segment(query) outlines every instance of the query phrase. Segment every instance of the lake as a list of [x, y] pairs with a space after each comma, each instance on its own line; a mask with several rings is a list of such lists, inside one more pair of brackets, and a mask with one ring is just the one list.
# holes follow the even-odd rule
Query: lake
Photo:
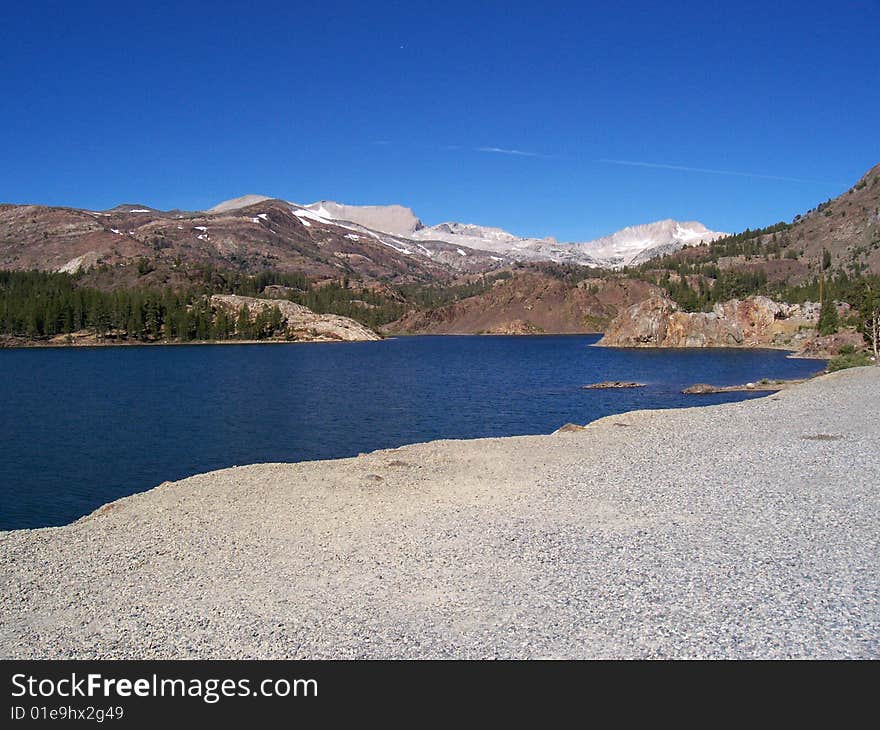
[[[749, 392], [687, 397], [678, 391], [699, 381], [725, 386], [768, 378], [802, 377], [823, 369], [822, 361], [789, 359], [784, 352], [764, 350], [624, 350], [590, 347], [600, 336], [486, 337], [476, 336], [412, 337], [360, 343], [112, 347], [0, 350], [0, 530], [67, 524], [112, 500], [197, 473], [235, 465], [333, 458], [434, 439], [550, 433], [566, 422], [585, 423], [610, 414], [641, 408], [667, 408], [736, 401], [757, 396]], [[603, 380], [630, 380], [648, 383], [644, 389], [585, 391], [578, 386]]]

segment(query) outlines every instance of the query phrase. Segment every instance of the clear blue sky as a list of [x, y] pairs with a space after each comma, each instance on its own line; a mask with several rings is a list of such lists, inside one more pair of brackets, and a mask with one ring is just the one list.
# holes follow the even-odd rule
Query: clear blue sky
[[665, 218], [694, 219], [727, 232], [787, 219], [844, 190], [880, 159], [880, 0], [830, 2], [609, 2], [585, 3], [397, 2], [173, 3], [33, 2], [8, 4], [0, 27], [3, 109], [0, 115], [0, 201], [105, 208], [124, 201], [196, 210], [251, 191], [305, 203], [324, 198], [359, 204], [399, 203], [410, 206], [429, 224], [451, 219], [500, 226], [522, 235], [554, 235], [563, 240], [584, 240], [633, 224]]

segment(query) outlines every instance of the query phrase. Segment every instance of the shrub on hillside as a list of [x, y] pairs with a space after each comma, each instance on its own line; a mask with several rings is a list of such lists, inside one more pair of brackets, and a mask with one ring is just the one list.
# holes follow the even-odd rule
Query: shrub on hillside
[[829, 361], [827, 367], [828, 372], [833, 372], [844, 369], [871, 365], [872, 361], [868, 353], [863, 350], [858, 352], [850, 352], [846, 354], [841, 354]]

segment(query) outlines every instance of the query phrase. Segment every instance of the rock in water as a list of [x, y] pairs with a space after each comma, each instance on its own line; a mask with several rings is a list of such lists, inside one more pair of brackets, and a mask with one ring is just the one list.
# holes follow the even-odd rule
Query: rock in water
[[566, 423], [561, 427], [554, 432], [554, 434], [576, 432], [585, 430], [585, 427], [583, 426], [571, 423]]
[[702, 383], [698, 383], [686, 388], [681, 391], [684, 394], [711, 394], [720, 392], [718, 387], [710, 384]]

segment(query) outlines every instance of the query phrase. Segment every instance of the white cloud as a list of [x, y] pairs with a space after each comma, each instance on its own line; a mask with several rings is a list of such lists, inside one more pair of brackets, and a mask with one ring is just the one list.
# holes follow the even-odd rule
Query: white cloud
[[723, 175], [757, 178], [804, 183], [813, 183], [817, 181], [784, 176], [769, 175], [757, 173], [701, 168], [678, 165], [637, 161], [610, 159], [600, 159], [599, 162], [609, 164], [652, 168]]
[[507, 149], [498, 147], [486, 146], [477, 148], [477, 151], [484, 152], [502, 154], [516, 156], [525, 156], [532, 157], [539, 156], [539, 153], [525, 151], [514, 149]]

